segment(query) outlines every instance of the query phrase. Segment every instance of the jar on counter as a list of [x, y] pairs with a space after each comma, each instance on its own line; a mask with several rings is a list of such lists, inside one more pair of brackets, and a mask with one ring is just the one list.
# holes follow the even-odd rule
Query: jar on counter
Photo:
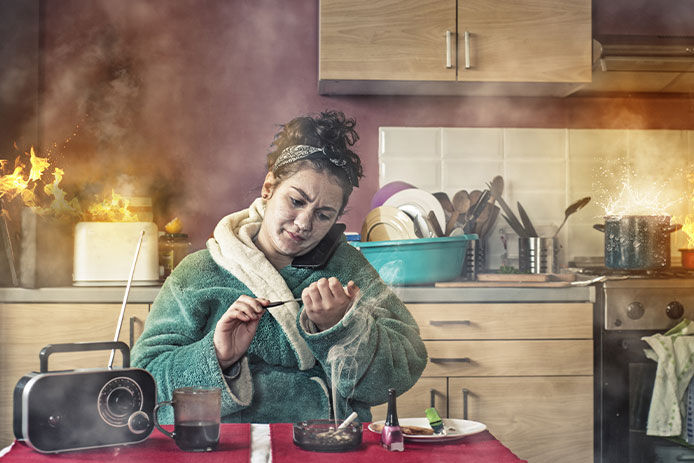
[[159, 259], [160, 265], [163, 269], [162, 278], [168, 277], [173, 270], [190, 251], [192, 244], [189, 239], [187, 234], [181, 233], [165, 233], [159, 237]]

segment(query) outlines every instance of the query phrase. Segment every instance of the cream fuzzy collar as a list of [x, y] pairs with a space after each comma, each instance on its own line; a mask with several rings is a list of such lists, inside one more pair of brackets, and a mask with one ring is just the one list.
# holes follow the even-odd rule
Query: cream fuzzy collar
[[[207, 247], [214, 261], [219, 265], [230, 272], [251, 290], [255, 296], [265, 298], [271, 301], [279, 301], [293, 299], [294, 297], [283, 278], [260, 250], [253, 244], [253, 239], [259, 231], [265, 213], [265, 200], [258, 198], [246, 209], [233, 213], [222, 218], [215, 228], [213, 236], [207, 242]], [[315, 359], [307, 344], [298, 331], [296, 324], [296, 319], [300, 311], [298, 303], [293, 302], [267, 309], [278, 322], [287, 336], [295, 352], [301, 370], [307, 370], [314, 366]]]

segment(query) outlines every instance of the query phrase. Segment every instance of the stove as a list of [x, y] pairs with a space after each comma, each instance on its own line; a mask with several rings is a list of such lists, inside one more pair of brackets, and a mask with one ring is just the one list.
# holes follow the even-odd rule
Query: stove
[[611, 463], [616, 462], [646, 463], [687, 460], [694, 460], [694, 450], [680, 446], [665, 438], [646, 435], [647, 420], [657, 363], [645, 357], [644, 349], [649, 347], [641, 338], [658, 333], [664, 333], [684, 318], [694, 320], [694, 272], [678, 267], [649, 271], [629, 272], [598, 267], [590, 267], [576, 270], [581, 274], [589, 276], [600, 275], [605, 279], [596, 286], [594, 341], [595, 392], [595, 462]]

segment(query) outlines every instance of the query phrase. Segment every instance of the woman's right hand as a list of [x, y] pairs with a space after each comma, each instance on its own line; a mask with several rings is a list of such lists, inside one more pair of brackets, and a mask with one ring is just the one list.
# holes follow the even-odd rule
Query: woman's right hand
[[266, 299], [260, 298], [253, 298], [247, 295], [242, 295], [231, 305], [216, 324], [213, 341], [217, 358], [222, 369], [226, 369], [241, 358], [246, 352], [255, 334], [260, 319], [265, 311], [264, 306], [270, 302]]

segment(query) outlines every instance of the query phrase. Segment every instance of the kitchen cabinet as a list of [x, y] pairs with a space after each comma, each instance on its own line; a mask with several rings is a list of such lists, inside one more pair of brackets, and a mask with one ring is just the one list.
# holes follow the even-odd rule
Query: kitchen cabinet
[[319, 15], [319, 93], [324, 94], [518, 94], [523, 95], [568, 94], [591, 79], [591, 0], [567, 2], [560, 0], [525, 0], [514, 2], [494, 0], [355, 0], [348, 2], [337, 0], [321, 0]]
[[[14, 440], [12, 429], [12, 394], [18, 379], [30, 372], [39, 370], [39, 352], [45, 345], [61, 343], [105, 341], [113, 340], [121, 304], [47, 303], [0, 303], [0, 369], [3, 373], [0, 377], [0, 448], [8, 445]], [[59, 353], [49, 356], [48, 370], [106, 367], [110, 356], [110, 351], [75, 353]], [[126, 308], [119, 339], [131, 345], [142, 332], [149, 309], [149, 304], [129, 304]], [[121, 355], [117, 353], [114, 362], [115, 367], [122, 364]]]
[[532, 463], [555, 462], [584, 462], [593, 460], [593, 305], [588, 302], [543, 302], [533, 303], [408, 303], [408, 307], [419, 326], [429, 354], [429, 361], [421, 379], [413, 388], [398, 399], [399, 416], [404, 417], [422, 417], [431, 399], [430, 390], [440, 393], [444, 387], [440, 380], [445, 379], [445, 394], [436, 398], [436, 407], [441, 415], [453, 418], [465, 418], [485, 423], [491, 432], [520, 457]]

